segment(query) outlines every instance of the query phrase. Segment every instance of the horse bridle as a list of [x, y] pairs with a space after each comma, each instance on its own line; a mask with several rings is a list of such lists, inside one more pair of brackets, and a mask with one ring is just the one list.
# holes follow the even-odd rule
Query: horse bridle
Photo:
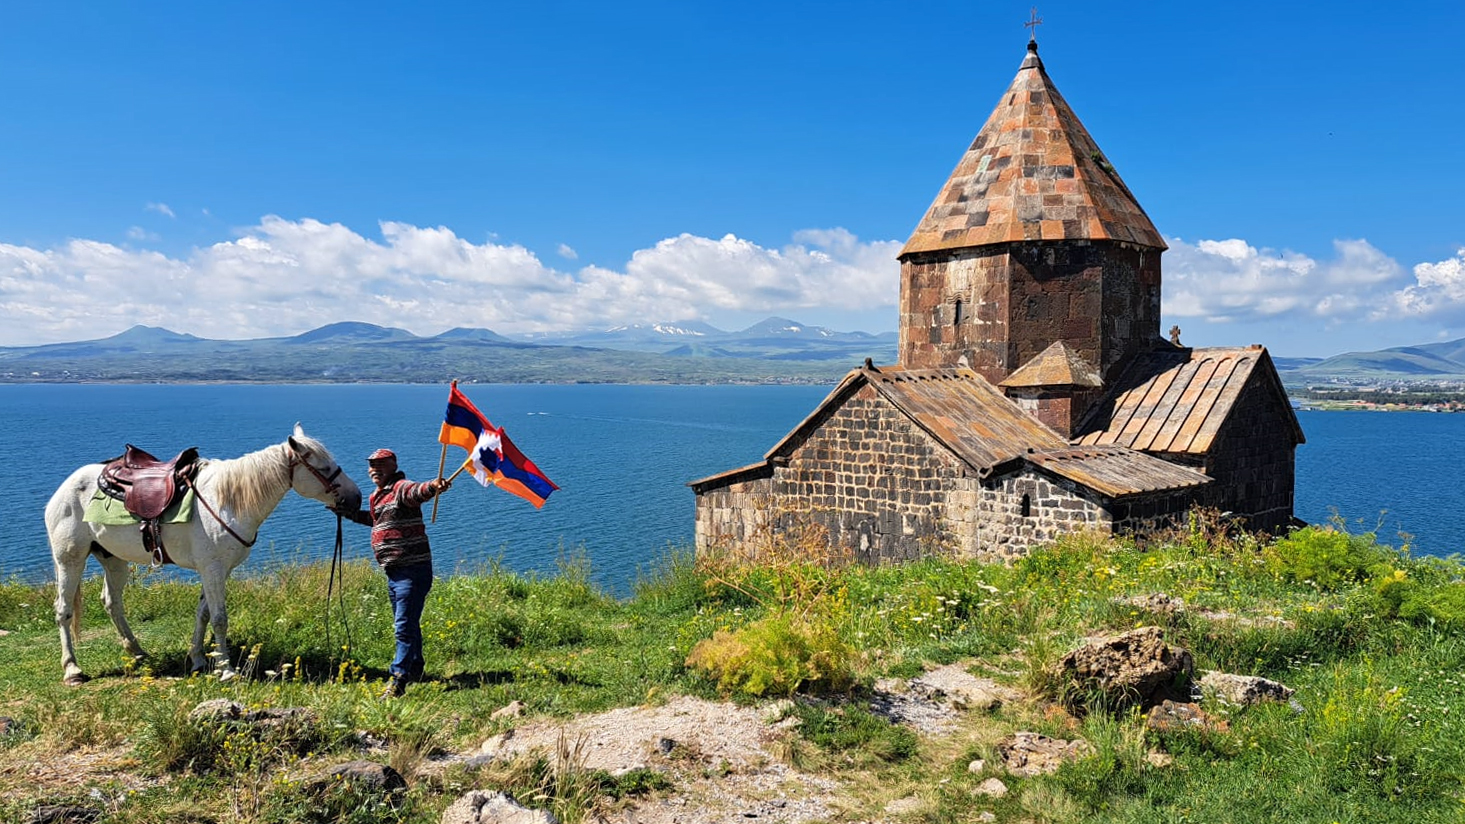
[[290, 452], [288, 470], [289, 476], [293, 482], [294, 471], [297, 466], [304, 466], [322, 485], [325, 492], [333, 497], [338, 505], [342, 502], [336, 493], [342, 485], [335, 480], [342, 474], [342, 469], [338, 464], [330, 475], [326, 475], [306, 460], [292, 440], [287, 443]]

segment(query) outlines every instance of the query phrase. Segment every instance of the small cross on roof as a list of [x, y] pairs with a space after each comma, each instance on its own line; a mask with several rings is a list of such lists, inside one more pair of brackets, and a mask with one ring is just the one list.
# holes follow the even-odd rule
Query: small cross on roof
[[1030, 42], [1036, 42], [1036, 27], [1040, 25], [1044, 22], [1038, 15], [1036, 7], [1032, 7], [1030, 20], [1022, 25], [1030, 29]]

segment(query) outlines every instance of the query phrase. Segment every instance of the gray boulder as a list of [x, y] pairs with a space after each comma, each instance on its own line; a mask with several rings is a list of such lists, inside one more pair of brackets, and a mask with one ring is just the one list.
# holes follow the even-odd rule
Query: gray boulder
[[1152, 708], [1146, 718], [1146, 728], [1161, 733], [1188, 730], [1216, 733], [1229, 731], [1229, 723], [1210, 715], [1194, 703], [1165, 700], [1162, 703]]
[[1249, 706], [1269, 701], [1280, 702], [1287, 702], [1296, 691], [1280, 683], [1257, 676], [1249, 676], [1209, 671], [1200, 678], [1200, 685], [1205, 692], [1223, 703], [1235, 706]]
[[1093, 752], [1092, 746], [1082, 739], [1069, 740], [1055, 739], [1035, 732], [1016, 732], [998, 743], [997, 750], [1003, 761], [1005, 769], [1009, 774], [1020, 777], [1029, 777], [1055, 772], [1063, 762], [1077, 760]]
[[442, 824], [557, 824], [557, 820], [550, 812], [523, 807], [503, 793], [473, 790], [460, 797], [445, 809], [440, 820]]
[[73, 805], [50, 805], [33, 808], [25, 824], [94, 824], [102, 819], [102, 811], [98, 809]]
[[1136, 611], [1169, 618], [1179, 617], [1185, 614], [1186, 610], [1185, 602], [1180, 598], [1174, 597], [1164, 593], [1150, 593], [1146, 594], [1121, 597], [1113, 599], [1113, 603], [1120, 606], [1128, 607]]
[[1151, 706], [1173, 695], [1188, 697], [1188, 684], [1194, 673], [1193, 657], [1188, 650], [1164, 643], [1162, 628], [1147, 626], [1116, 635], [1096, 639], [1068, 653], [1056, 664], [1056, 675], [1067, 689], [1069, 704], [1076, 706], [1088, 706], [1098, 703], [1111, 707], [1134, 705]]

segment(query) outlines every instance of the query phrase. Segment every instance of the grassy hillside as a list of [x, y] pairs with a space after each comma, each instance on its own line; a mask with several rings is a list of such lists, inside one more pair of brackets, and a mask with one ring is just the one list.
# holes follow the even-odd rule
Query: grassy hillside
[[[0, 714], [13, 720], [0, 738], [0, 821], [23, 821], [40, 806], [77, 803], [107, 822], [438, 821], [445, 806], [468, 788], [498, 788], [574, 823], [687, 794], [686, 776], [648, 769], [616, 776], [574, 770], [573, 746], [536, 759], [431, 767], [433, 754], [471, 752], [492, 735], [537, 718], [561, 718], [689, 696], [767, 707], [794, 736], [780, 753], [785, 762], [834, 783], [841, 801], [820, 820], [914, 822], [1459, 822], [1465, 791], [1465, 588], [1456, 560], [1423, 559], [1327, 528], [1308, 528], [1276, 542], [1229, 535], [1201, 524], [1146, 546], [1079, 535], [1009, 566], [935, 560], [884, 568], [816, 566], [817, 541], [774, 547], [759, 566], [676, 554], [646, 576], [628, 601], [596, 591], [583, 564], [568, 559], [558, 576], [535, 580], [496, 569], [437, 581], [425, 617], [430, 679], [394, 702], [376, 699], [391, 655], [390, 613], [378, 570], [349, 564], [342, 597], [350, 639], [339, 622], [324, 630], [326, 569], [306, 566], [230, 584], [231, 631], [246, 677], [228, 684], [181, 671], [197, 593], [196, 585], [143, 579], [126, 592], [132, 623], [153, 658], [127, 661], [100, 606], [98, 582], [88, 582], [80, 659], [95, 680], [79, 688], [62, 687], [49, 586], [0, 585]], [[1147, 731], [1138, 711], [1078, 703], [1055, 682], [1051, 664], [1086, 637], [1143, 624], [1162, 625], [1168, 642], [1192, 650], [1198, 668], [1269, 677], [1297, 689], [1293, 704], [1206, 708], [1230, 725], [1225, 731]], [[936, 736], [894, 724], [869, 709], [875, 684], [950, 663], [1001, 682], [1023, 695], [992, 712], [969, 711], [952, 730]], [[360, 758], [364, 741], [377, 741], [411, 786], [396, 808], [339, 807], [326, 819], [303, 796], [298, 777], [312, 766]], [[1018, 729], [1089, 741], [1093, 750], [1049, 776], [1001, 776], [1009, 791], [1001, 798], [981, 794], [972, 761], [995, 762], [994, 741]], [[202, 700], [219, 696], [256, 708], [307, 707], [322, 721], [291, 739], [250, 738], [186, 716]], [[1152, 614], [1122, 598], [1159, 593], [1185, 601], [1177, 613]], [[697, 781], [734, 780], [736, 766], [703, 767]], [[525, 703], [523, 720], [492, 716], [513, 700]]]

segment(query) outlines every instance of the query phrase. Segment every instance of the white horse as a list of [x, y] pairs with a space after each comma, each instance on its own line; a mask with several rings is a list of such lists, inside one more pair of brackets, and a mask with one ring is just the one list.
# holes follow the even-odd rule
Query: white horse
[[[229, 573], [247, 557], [259, 528], [290, 489], [331, 506], [356, 511], [362, 502], [359, 488], [318, 440], [306, 436], [298, 423], [288, 441], [230, 460], [203, 459], [193, 482], [197, 497], [191, 521], [161, 526], [162, 542], [173, 564], [197, 571], [202, 586], [190, 656], [192, 670], [200, 671], [208, 664], [203, 650], [207, 624], [211, 624], [222, 679], [237, 675], [228, 650], [225, 584]], [[137, 525], [106, 525], [83, 522], [83, 512], [96, 491], [101, 465], [91, 464], [74, 471], [52, 496], [44, 512], [57, 578], [55, 612], [60, 634], [65, 683], [75, 685], [88, 679], [76, 662], [74, 639], [79, 631], [81, 582], [88, 554], [96, 556], [104, 572], [103, 602], [129, 654], [142, 657], [143, 650], [124, 617], [122, 595], [133, 564], [152, 562]]]

